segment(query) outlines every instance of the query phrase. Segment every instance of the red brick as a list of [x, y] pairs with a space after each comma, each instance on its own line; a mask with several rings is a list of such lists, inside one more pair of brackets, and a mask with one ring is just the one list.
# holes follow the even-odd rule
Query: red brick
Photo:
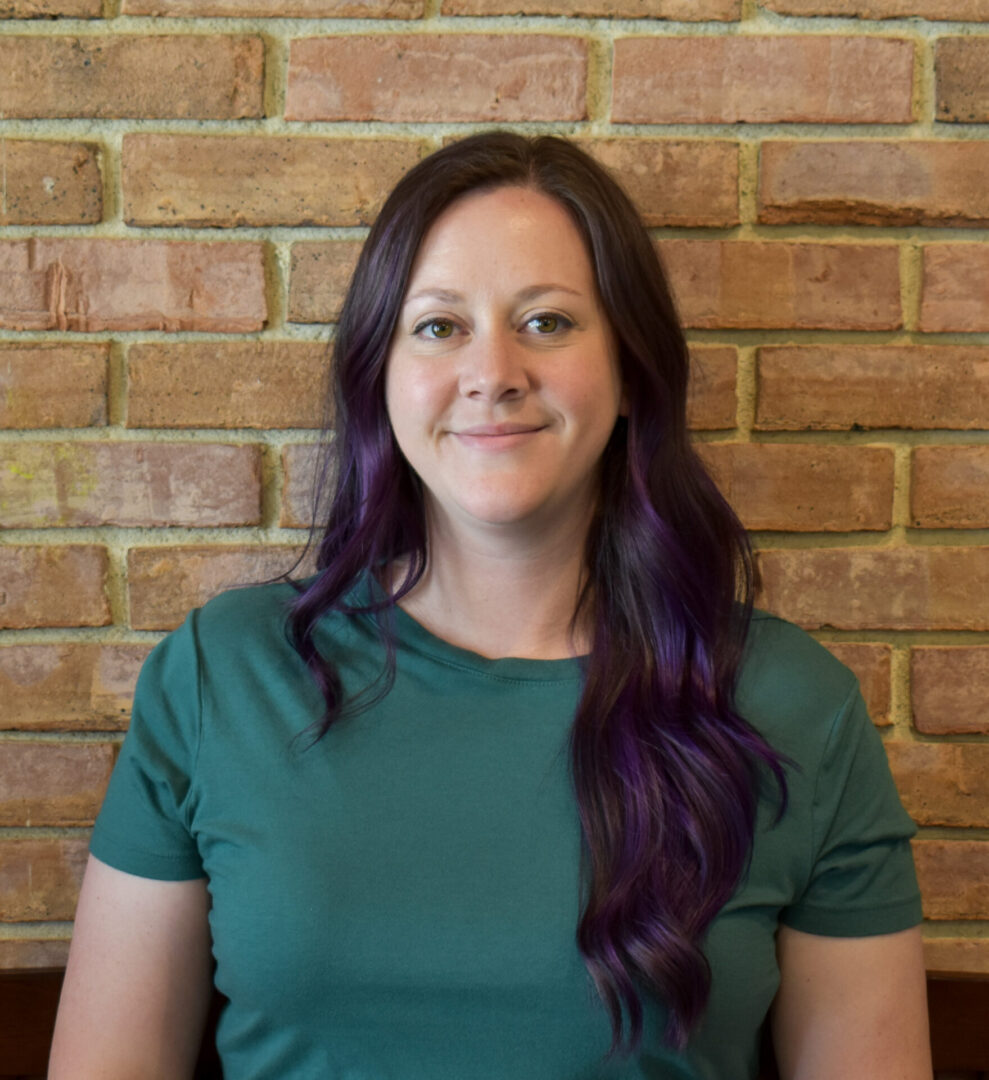
[[46, 238], [0, 242], [0, 328], [20, 330], [63, 330], [78, 331], [139, 330], [249, 332], [263, 328], [267, 313], [264, 289], [263, 246], [259, 243], [203, 243], [98, 239]]
[[332, 139], [301, 137], [208, 136], [133, 134], [123, 138], [122, 177], [125, 221], [131, 225], [235, 226], [298, 225], [351, 226], [372, 222], [389, 191], [421, 157], [422, 144], [408, 140]]
[[295, 242], [292, 246], [288, 306], [288, 321], [298, 323], [331, 323], [338, 319], [359, 254], [363, 245], [362, 241]]
[[99, 222], [102, 215], [102, 184], [96, 145], [78, 142], [69, 143], [28, 140], [0, 139], [0, 151], [4, 156], [3, 199], [0, 203], [0, 225], [69, 224]]
[[73, 918], [83, 875], [88, 857], [88, 833], [51, 837], [20, 837], [0, 839], [0, 919], [6, 922], [68, 920]]
[[989, 843], [983, 840], [948, 840], [920, 839], [913, 842], [913, 852], [923, 899], [925, 918], [936, 920], [984, 918], [989, 908]]
[[627, 37], [615, 41], [612, 121], [619, 123], [736, 123], [740, 122], [909, 123], [912, 119], [913, 46], [910, 41], [869, 36], [718, 36], [702, 37]]
[[544, 14], [576, 17], [629, 18], [648, 18], [684, 21], [738, 21], [741, 16], [741, 0], [442, 0], [442, 14], [485, 16], [525, 14]]
[[321, 426], [324, 390], [330, 362], [328, 346], [319, 342], [242, 341], [226, 342], [143, 344], [130, 347], [127, 426], [134, 428], [184, 427], [243, 428], [315, 428]]
[[21, 741], [4, 741], [0, 755], [0, 826], [55, 826], [91, 824], [100, 807], [114, 762], [114, 746], [110, 743], [73, 743]]
[[5, 74], [0, 86], [0, 114], [8, 118], [81, 117], [109, 118], [118, 117], [202, 119], [235, 119], [262, 116], [264, 49], [261, 37], [233, 35], [153, 35], [122, 34], [82, 36], [18, 36], [0, 40], [0, 68]]
[[657, 246], [668, 273], [684, 324], [695, 328], [894, 329], [902, 325], [898, 249], [892, 244], [865, 245], [786, 242], [678, 240], [661, 240]]
[[931, 743], [892, 741], [886, 743], [886, 749], [901, 798], [907, 810], [918, 824], [969, 827], [989, 827], [989, 743]]
[[763, 605], [775, 613], [810, 628], [869, 629], [936, 629], [989, 630], [989, 547], [914, 547], [893, 549], [872, 548], [763, 550], [758, 556], [763, 578]]
[[53, 938], [30, 939], [22, 938], [0, 939], [0, 971], [12, 971], [64, 969], [67, 962], [70, 940]]
[[[942, 38], [935, 45], [936, 87], [936, 120], [964, 123], [984, 123], [989, 121], [989, 38], [982, 36]], [[988, 18], [983, 7], [982, 18]]]
[[106, 549], [101, 546], [80, 544], [63, 546], [26, 546], [10, 545], [0, 548], [0, 629], [42, 627], [101, 626], [111, 622], [109, 607], [104, 588], [108, 565]]
[[915, 448], [913, 455], [913, 479], [911, 491], [911, 522], [914, 526], [930, 528], [989, 528], [989, 446], [931, 446]]
[[107, 420], [106, 401], [109, 348], [107, 344], [52, 344], [46, 343], [16, 344], [0, 342], [0, 427], [13, 429], [104, 426]]
[[761, 6], [769, 10], [783, 14], [801, 16], [817, 16], [821, 15], [844, 16], [866, 19], [882, 19], [915, 16], [932, 20], [989, 21], [989, 12], [983, 0], [762, 0]]
[[694, 430], [721, 430], [734, 428], [736, 424], [736, 388], [737, 350], [730, 346], [695, 346], [690, 347], [690, 378], [688, 386], [687, 411], [688, 422]]
[[128, 553], [128, 568], [131, 626], [137, 629], [168, 630], [180, 625], [188, 611], [222, 591], [268, 580], [291, 569], [302, 549], [294, 546], [217, 546], [135, 548]]
[[746, 527], [755, 530], [810, 531], [846, 531], [860, 529], [887, 530], [891, 523], [893, 488], [893, 453], [892, 449], [844, 446], [745, 443], [741, 444], [707, 443], [697, 446], [701, 456]]
[[989, 225], [989, 189], [983, 180], [989, 172], [989, 143], [939, 140], [890, 142], [868, 141], [789, 142], [772, 140], [762, 144], [760, 159], [759, 221], [776, 224], [793, 222], [834, 223], [956, 225]]
[[730, 141], [700, 140], [684, 141], [635, 137], [630, 138], [578, 140], [578, 143], [609, 169], [631, 197], [646, 224], [652, 226], [728, 226], [739, 222], [738, 194], [738, 144]]
[[313, 508], [312, 503], [314, 474], [319, 446], [312, 444], [290, 444], [282, 448], [282, 459], [283, 481], [279, 524], [283, 527], [310, 527], [313, 523]]
[[924, 949], [925, 967], [930, 976], [989, 976], [989, 938], [937, 938], [924, 939]]
[[12, 645], [0, 648], [0, 698], [5, 703], [0, 718], [0, 728], [16, 730], [119, 730], [127, 727], [134, 687], [140, 667], [152, 646], [143, 644], [106, 644], [63, 642], [54, 644]]
[[110, 524], [124, 526], [206, 526], [259, 524], [261, 519], [261, 458], [259, 446], [194, 443], [16, 443], [0, 444], [0, 503], [5, 527], [90, 526]]
[[755, 427], [760, 430], [823, 430], [893, 428], [916, 428], [979, 429], [989, 427], [989, 347], [979, 346], [837, 346], [769, 347], [758, 350], [758, 395]]
[[292, 18], [376, 18], [412, 19], [421, 18], [424, 12], [424, 0], [123, 0], [122, 14], [134, 15], [206, 17], [210, 16], [255, 18], [259, 17]]
[[989, 733], [989, 646], [921, 646], [911, 649], [911, 694], [914, 724], [919, 731], [934, 735], [949, 734]]
[[923, 271], [919, 329], [926, 332], [960, 331], [965, 332], [989, 331], [989, 250], [984, 243], [963, 244], [929, 244], [923, 248]]
[[583, 119], [586, 115], [587, 44], [582, 39], [554, 35], [420, 34], [413, 35], [347, 36], [293, 40], [291, 45], [285, 115], [288, 120], [480, 121], [498, 122]]
[[889, 725], [891, 666], [891, 646], [883, 644], [852, 643], [842, 642], [824, 642], [825, 647], [840, 661], [850, 668], [858, 678], [864, 699], [873, 722], [879, 726]]

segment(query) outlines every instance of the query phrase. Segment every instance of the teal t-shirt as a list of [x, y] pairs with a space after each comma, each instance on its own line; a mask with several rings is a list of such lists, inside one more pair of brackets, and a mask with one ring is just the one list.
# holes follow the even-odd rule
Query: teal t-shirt
[[[216, 985], [227, 999], [216, 1039], [228, 1080], [742, 1080], [756, 1076], [758, 1034], [779, 983], [773, 939], [779, 923], [824, 935], [855, 936], [899, 931], [920, 921], [920, 905], [908, 841], [914, 830], [896, 795], [881, 744], [850, 672], [800, 629], [765, 614], [755, 614], [737, 699], [742, 713], [772, 744], [800, 766], [788, 770], [790, 808], [775, 825], [776, 802], [761, 805], [749, 873], [705, 937], [714, 982], [705, 1018], [682, 1056], [662, 1046], [663, 1006], [647, 998], [643, 1048], [635, 1057], [604, 1063], [611, 1028], [578, 952], [580, 830], [569, 774], [567, 739], [581, 685], [577, 660], [486, 659], [438, 639], [398, 609], [397, 675], [393, 690], [371, 709], [336, 725], [316, 744], [303, 733], [322, 714], [322, 697], [286, 636], [285, 614], [295, 593], [285, 584], [229, 592], [194, 613], [153, 651], [140, 675], [132, 721], [91, 841], [94, 856], [126, 872], [164, 880], [208, 877]], [[382, 651], [368, 617], [331, 614], [317, 628], [316, 645], [337, 663], [348, 692], [369, 684], [382, 669]]]

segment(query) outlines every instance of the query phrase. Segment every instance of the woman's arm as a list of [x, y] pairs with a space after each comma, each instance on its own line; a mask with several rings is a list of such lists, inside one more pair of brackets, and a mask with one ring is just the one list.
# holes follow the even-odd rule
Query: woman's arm
[[175, 882], [153, 880], [126, 874], [90, 857], [81, 891], [67, 970], [57, 1016], [48, 1080], [133, 1080], [172, 1080], [193, 1075], [211, 994], [211, 963], [208, 921], [209, 901], [205, 879]]
[[832, 938], [808, 934], [781, 925], [777, 941], [782, 984], [773, 1007], [772, 1025], [777, 1061], [782, 1080], [932, 1080], [924, 965], [919, 927], [897, 933], [859, 938]]

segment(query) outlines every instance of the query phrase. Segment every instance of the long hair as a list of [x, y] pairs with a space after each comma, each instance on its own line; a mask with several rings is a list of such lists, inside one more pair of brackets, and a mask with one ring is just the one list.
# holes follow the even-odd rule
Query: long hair
[[[361, 709], [388, 692], [394, 677], [394, 642], [387, 613], [421, 578], [429, 556], [420, 483], [399, 451], [386, 414], [384, 386], [388, 353], [415, 255], [430, 225], [458, 196], [503, 186], [524, 186], [546, 194], [566, 208], [587, 245], [606, 316], [616, 336], [628, 415], [619, 419], [603, 455], [599, 509], [586, 541], [586, 576], [576, 608], [592, 625], [592, 652], [583, 661], [583, 688], [570, 736], [572, 778], [583, 835], [581, 912], [576, 942], [611, 1021], [613, 1052], [636, 1050], [642, 1040], [642, 990], [656, 994], [668, 1007], [666, 1041], [680, 1049], [705, 1010], [711, 975], [702, 947], [704, 932], [738, 885], [750, 857], [759, 791], [775, 777], [783, 809], [787, 792], [780, 757], [735, 710], [734, 693], [751, 610], [752, 564], [746, 533], [691, 449], [686, 420], [688, 352], [661, 266], [640, 220], [625, 193], [588, 155], [564, 139], [498, 132], [476, 135], [447, 146], [414, 166], [391, 193], [363, 248], [341, 315], [334, 344], [332, 467], [320, 471], [333, 490], [317, 557], [318, 576], [298, 596], [289, 619], [292, 641], [318, 683], [327, 705], [318, 736], [343, 714]], [[328, 610], [373, 612], [387, 652], [383, 678], [352, 701], [345, 701], [338, 672], [313, 644], [314, 625]], [[406, 576], [365, 608], [349, 607], [344, 597], [360, 576], [401, 558], [408, 560]]]

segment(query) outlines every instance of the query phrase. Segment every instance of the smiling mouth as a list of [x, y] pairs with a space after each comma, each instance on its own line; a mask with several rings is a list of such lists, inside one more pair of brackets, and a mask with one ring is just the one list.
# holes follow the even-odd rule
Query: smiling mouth
[[545, 429], [544, 425], [500, 424], [480, 425], [453, 432], [460, 443], [480, 449], [508, 449], [524, 443]]

